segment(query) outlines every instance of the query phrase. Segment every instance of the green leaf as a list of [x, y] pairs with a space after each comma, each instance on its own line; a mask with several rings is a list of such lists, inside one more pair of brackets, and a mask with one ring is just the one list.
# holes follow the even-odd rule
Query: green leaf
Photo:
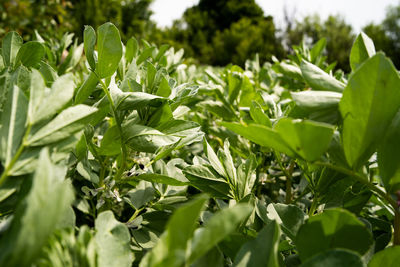
[[[336, 266], [345, 267], [366, 267], [366, 266], [362, 259], [358, 254], [348, 250], [338, 249], [330, 250], [319, 254], [313, 257], [302, 264], [301, 267], [318, 267], [322, 266], [327, 267], [338, 267]], [[385, 265], [380, 265], [378, 266], [385, 266]], [[392, 265], [386, 265], [387, 267]]]
[[75, 104], [80, 104], [84, 102], [90, 95], [96, 87], [99, 82], [97, 75], [94, 72], [90, 72], [90, 73], [87, 77], [83, 83], [79, 88], [76, 95], [75, 100]]
[[26, 67], [31, 68], [29, 67], [38, 68], [40, 67], [40, 63], [45, 54], [45, 50], [43, 46], [43, 45], [38, 42], [34, 41], [29, 41], [31, 42], [24, 43], [20, 48], [16, 57], [15, 63], [15, 67], [17, 67], [20, 63]]
[[211, 165], [217, 173], [223, 177], [228, 177], [228, 174], [227, 174], [225, 169], [217, 155], [215, 153], [211, 146], [210, 146], [205, 138], [204, 139], [204, 151]]
[[220, 122], [220, 124], [230, 130], [244, 137], [253, 142], [262, 146], [272, 148], [278, 151], [286, 154], [289, 156], [295, 156], [295, 152], [286, 144], [277, 132], [272, 129], [262, 125], [250, 124], [246, 126], [239, 123]]
[[[334, 128], [330, 125], [311, 121], [292, 120], [287, 118], [283, 118], [275, 125], [274, 130], [277, 131], [286, 144], [302, 158], [308, 161], [314, 161], [320, 158], [321, 156], [328, 148], [333, 135]], [[314, 142], [318, 139], [318, 143]]]
[[252, 100], [252, 104], [250, 108], [250, 114], [255, 123], [271, 128], [272, 126], [271, 122], [269, 118], [264, 112], [262, 108], [257, 102], [253, 101]]
[[326, 46], [327, 43], [326, 38], [322, 38], [314, 45], [310, 51], [310, 55], [312, 63], [313, 62], [315, 62], [319, 56], [321, 56], [323, 51]]
[[125, 181], [134, 180], [142, 180], [155, 183], [159, 183], [168, 185], [177, 186], [184, 186], [189, 184], [189, 180], [184, 180], [173, 177], [168, 176], [154, 173], [144, 173], [146, 174], [141, 174], [137, 176], [129, 178], [125, 178]]
[[15, 63], [16, 63], [16, 59], [18, 52], [21, 47], [23, 43], [23, 41], [21, 37], [17, 32], [13, 31], [11, 31], [4, 36], [2, 40], [2, 55], [4, 62], [5, 65], [14, 67]]
[[373, 42], [365, 33], [361, 32], [357, 37], [352, 47], [350, 55], [350, 62], [351, 68], [353, 72], [365, 61], [369, 58], [376, 54], [375, 53], [375, 47]]
[[109, 77], [113, 75], [117, 69], [122, 55], [122, 45], [120, 35], [118, 30], [112, 23], [108, 22], [99, 27], [97, 31], [97, 35], [98, 37], [97, 41], [98, 57], [98, 64], [95, 72], [99, 75], [99, 78], [105, 78]]
[[101, 139], [100, 147], [98, 151], [99, 155], [103, 155], [110, 156], [119, 154], [121, 151], [121, 139], [119, 130], [117, 126], [115, 125], [114, 125], [108, 129], [107, 130], [104, 135], [102, 141]]
[[138, 92], [122, 92], [119, 97], [120, 98], [118, 102], [116, 104], [116, 108], [120, 109], [121, 110], [135, 110], [146, 107], [159, 107], [168, 100], [165, 98], [150, 94], [146, 93]]
[[34, 116], [35, 113], [39, 108], [42, 103], [43, 98], [45, 94], [45, 82], [40, 72], [34, 69], [33, 69], [31, 74], [30, 93], [29, 103], [28, 110], [28, 120], [31, 124], [32, 123]]
[[98, 215], [95, 221], [95, 226], [96, 230], [95, 239], [98, 257], [98, 267], [121, 267], [125, 266], [127, 267], [131, 266], [134, 258], [130, 248], [130, 241], [131, 237], [128, 229], [126, 225], [116, 220], [113, 215], [112, 211], [104, 211]]
[[126, 198], [123, 200], [127, 200], [130, 205], [131, 205], [137, 210], [144, 206], [147, 203], [155, 198], [156, 192], [156, 191], [150, 182], [142, 181], [140, 181], [136, 187], [134, 188], [136, 189], [131, 190], [126, 194]]
[[345, 89], [345, 84], [339, 81], [318, 67], [302, 59], [301, 66], [301, 71], [303, 76], [306, 81], [311, 87], [313, 90], [324, 91], [328, 91], [341, 92]]
[[368, 265], [368, 267], [380, 267], [385, 266], [389, 267], [390, 266], [397, 266], [400, 260], [400, 249], [399, 245], [394, 247], [389, 247], [375, 254], [372, 258]]
[[325, 91], [304, 91], [300, 92], [291, 92], [292, 99], [293, 99], [297, 106], [308, 111], [315, 111], [327, 109], [338, 108], [339, 103], [341, 99], [342, 95], [341, 93]]
[[28, 106], [28, 101], [26, 97], [20, 88], [15, 85], [10, 92], [9, 90], [5, 107], [1, 115], [0, 142], [0, 152], [1, 158], [5, 167], [9, 164], [20, 146], [23, 137], [25, 132], [25, 126], [27, 114]]
[[138, 44], [137, 40], [133, 37], [131, 37], [128, 41], [126, 45], [125, 56], [126, 62], [131, 63], [134, 57], [136, 57], [138, 49]]
[[[32, 125], [47, 119], [49, 119], [65, 107], [72, 99], [74, 91], [75, 86], [72, 74], [68, 74], [58, 77], [52, 85], [51, 89], [50, 94], [46, 96], [42, 96], [41, 103], [37, 106], [37, 110], [32, 110], [32, 113], [28, 114], [30, 115], [29, 120]], [[42, 99], [45, 97], [44, 102]], [[35, 100], [39, 102], [39, 99]], [[34, 88], [31, 89], [34, 90]]]
[[267, 207], [268, 214], [267, 215], [270, 220], [276, 220], [285, 234], [287, 235], [294, 241], [298, 231], [301, 226], [304, 222], [305, 215], [301, 209], [294, 205], [287, 205], [278, 203], [276, 204], [269, 204]]
[[72, 107], [71, 107], [64, 110], [51, 121], [37, 131], [30, 134], [26, 142], [26, 145], [31, 146], [40, 146], [45, 145], [59, 141], [68, 137], [72, 134], [83, 129], [87, 124], [90, 119], [90, 116], [94, 114], [98, 109], [84, 105], [77, 105]]
[[47, 240], [67, 213], [74, 198], [71, 183], [64, 180], [66, 172], [66, 168], [54, 165], [51, 163], [48, 150], [44, 149], [40, 154], [37, 169], [32, 181], [32, 185], [26, 197], [21, 201], [16, 210], [10, 227], [0, 241], [0, 265], [5, 266], [30, 266], [39, 255]]
[[226, 198], [230, 193], [230, 188], [225, 179], [218, 174], [210, 165], [197, 165], [193, 166], [188, 166], [182, 170], [186, 178], [190, 181], [190, 185], [191, 185], [201, 190], [214, 196], [222, 198]]
[[240, 223], [250, 215], [252, 209], [249, 205], [245, 204], [239, 204], [229, 208], [224, 209], [218, 212], [209, 219], [205, 224], [203, 228], [199, 228], [195, 233], [193, 238], [191, 242], [190, 253], [187, 262], [189, 264], [200, 258], [215, 246], [227, 236], [237, 229]]
[[392, 122], [386, 133], [385, 137], [383, 138], [381, 146], [378, 149], [378, 160], [379, 170], [380, 176], [385, 187], [388, 192], [392, 192], [400, 188], [400, 165], [398, 164], [400, 159], [400, 141], [398, 137], [400, 136], [400, 113], [398, 112]]
[[339, 248], [352, 250], [362, 255], [368, 251], [372, 245], [373, 241], [371, 233], [364, 224], [360, 221], [351, 213], [345, 210], [339, 209], [333, 209], [329, 210], [325, 210], [323, 213], [310, 217], [306, 223], [299, 229], [296, 239], [296, 246], [299, 252], [300, 257], [303, 261], [307, 260], [320, 253], [332, 249]]
[[278, 250], [280, 235], [280, 231], [279, 226], [274, 220], [268, 224], [260, 231], [255, 239], [244, 244], [238, 252], [234, 262], [232, 266], [243, 267], [251, 267], [266, 266], [277, 267], [279, 266], [278, 259]]
[[372, 155], [383, 138], [400, 106], [400, 78], [392, 62], [381, 53], [377, 53], [376, 55], [366, 61], [350, 78], [339, 106], [341, 114], [343, 118], [343, 128], [342, 137], [344, 150], [347, 161], [351, 167], [357, 168]]
[[84, 30], [84, 50], [86, 58], [90, 66], [92, 71], [95, 71], [96, 65], [94, 50], [96, 42], [96, 34], [94, 29], [90, 26], [85, 25]]
[[165, 146], [173, 144], [179, 141], [180, 138], [175, 136], [167, 135], [155, 129], [141, 125], [129, 123], [128, 124], [124, 124], [122, 128], [124, 137], [124, 139], [129, 147], [136, 151], [154, 153], [158, 149]]
[[185, 262], [187, 245], [189, 240], [192, 236], [195, 229], [198, 218], [205, 205], [208, 200], [208, 196], [202, 195], [201, 196], [181, 207], [174, 212], [167, 224], [166, 229], [154, 248], [149, 253], [148, 252], [138, 266], [143, 267], [155, 267], [162, 266], [167, 267], [180, 266]]

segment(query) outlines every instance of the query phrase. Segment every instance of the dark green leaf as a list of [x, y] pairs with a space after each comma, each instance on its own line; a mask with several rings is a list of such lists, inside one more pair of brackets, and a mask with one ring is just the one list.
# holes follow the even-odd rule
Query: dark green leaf
[[[338, 267], [336, 266], [345, 267], [366, 267], [366, 265], [358, 254], [348, 250], [340, 249], [333, 249], [335, 250], [330, 250], [319, 254], [313, 257], [302, 264], [301, 267], [318, 267], [322, 266], [327, 267]], [[378, 265], [381, 266], [385, 266], [385, 265]], [[391, 265], [386, 265], [387, 266]]]
[[279, 266], [278, 259], [278, 248], [280, 236], [280, 231], [279, 226], [274, 220], [268, 224], [260, 231], [255, 239], [244, 244], [239, 251], [235, 259], [233, 266], [242, 267], [251, 267], [266, 266], [277, 267]]
[[320, 253], [334, 248], [348, 249], [356, 252], [362, 255], [369, 250], [373, 242], [371, 233], [364, 224], [360, 221], [351, 213], [345, 210], [339, 209], [333, 209], [331, 210], [325, 210], [323, 213], [310, 217], [306, 223], [299, 229], [296, 239], [296, 246], [299, 252], [300, 257], [303, 261], [307, 260]]

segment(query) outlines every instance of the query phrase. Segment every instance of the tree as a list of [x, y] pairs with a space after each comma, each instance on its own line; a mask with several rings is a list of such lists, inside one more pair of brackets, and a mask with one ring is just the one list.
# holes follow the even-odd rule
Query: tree
[[283, 49], [279, 41], [275, 35], [276, 32], [272, 17], [264, 17], [263, 9], [253, 0], [200, 0], [199, 4], [192, 7], [186, 10], [181, 20], [175, 23], [173, 27], [167, 29], [164, 38], [170, 38], [180, 43], [182, 47], [186, 47], [187, 55], [197, 57], [201, 63], [217, 65], [225, 65], [233, 62], [239, 65], [244, 65], [246, 59], [252, 57], [256, 52], [260, 53], [260, 58], [265, 60], [270, 58], [272, 54], [276, 54], [279, 58], [283, 53]]

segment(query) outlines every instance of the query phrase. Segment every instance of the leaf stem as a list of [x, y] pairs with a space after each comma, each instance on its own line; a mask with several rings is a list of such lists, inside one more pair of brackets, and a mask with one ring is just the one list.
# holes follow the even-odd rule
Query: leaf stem
[[122, 128], [120, 123], [119, 118], [117, 115], [113, 101], [109, 91], [107, 87], [103, 81], [99, 78], [99, 81], [102, 86], [102, 88], [108, 99], [110, 103], [112, 114], [116, 122], [116, 125], [120, 135], [121, 139], [121, 164], [114, 178], [115, 180], [119, 180], [121, 177], [124, 171], [126, 166], [126, 162], [127, 152], [123, 136]]
[[31, 124], [28, 124], [27, 129], [23, 137], [21, 144], [10, 162], [9, 163], [4, 170], [0, 178], [0, 186], [5, 182], [9, 174], [9, 172], [17, 161], [26, 147], [26, 141], [31, 130], [32, 126]]
[[385, 200], [391, 205], [395, 212], [396, 213], [398, 213], [398, 206], [395, 200], [388, 194], [375, 185], [371, 183], [370, 183], [368, 178], [360, 174], [346, 168], [338, 166], [336, 166], [330, 163], [318, 161], [313, 163], [314, 164], [320, 166], [326, 167], [337, 171], [352, 177], [354, 179], [366, 186], [372, 191], [376, 193], [379, 197]]

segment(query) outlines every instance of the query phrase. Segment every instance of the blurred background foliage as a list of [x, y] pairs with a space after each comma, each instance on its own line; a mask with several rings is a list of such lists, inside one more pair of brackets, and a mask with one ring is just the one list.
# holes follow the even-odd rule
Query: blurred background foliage
[[[300, 20], [295, 20], [294, 16], [285, 16], [285, 26], [278, 29], [274, 23], [273, 17], [265, 15], [260, 6], [253, 0], [200, 0], [198, 4], [187, 9], [181, 18], [175, 21], [171, 27], [165, 28], [159, 28], [151, 18], [152, 13], [151, 6], [153, 0], [2, 0], [0, 4], [0, 39], [7, 31], [16, 30], [27, 40], [35, 39], [35, 28], [42, 37], [60, 39], [65, 32], [73, 32], [81, 41], [84, 25], [91, 25], [95, 28], [107, 21], [114, 23], [120, 30], [124, 41], [133, 36], [138, 39], [143, 38], [158, 45], [166, 43], [172, 45], [177, 49], [184, 48], [186, 57], [190, 57], [199, 63], [223, 66], [231, 63], [243, 66], [247, 58], [253, 58], [257, 52], [261, 62], [271, 60], [272, 55], [279, 59], [293, 52], [291, 47], [302, 42], [313, 43], [324, 37], [327, 41], [326, 54], [329, 62], [337, 62], [336, 67], [348, 71], [348, 56], [356, 33], [352, 27], [341, 16], [330, 16], [324, 21], [317, 15], [308, 16]], [[385, 52], [394, 62], [396, 66], [400, 68], [400, 4], [388, 7], [385, 18], [381, 23], [366, 25], [363, 29], [374, 41], [376, 48]]]

